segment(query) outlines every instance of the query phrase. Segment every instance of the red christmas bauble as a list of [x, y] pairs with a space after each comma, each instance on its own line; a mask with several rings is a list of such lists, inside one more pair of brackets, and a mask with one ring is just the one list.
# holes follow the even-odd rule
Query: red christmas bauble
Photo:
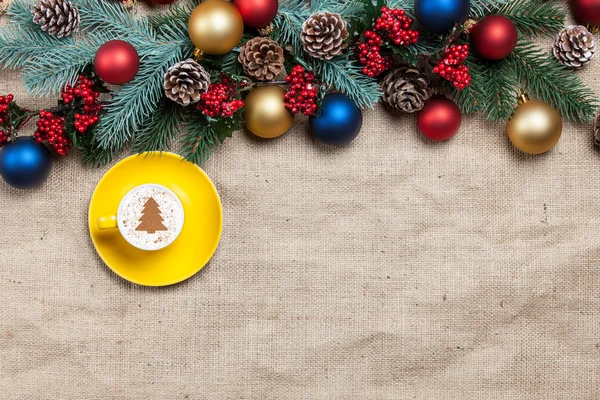
[[594, 26], [600, 26], [600, 0], [573, 0], [572, 3], [573, 14], [578, 21], [582, 23], [587, 24]]
[[124, 41], [118, 40], [111, 40], [102, 45], [95, 54], [94, 65], [96, 73], [101, 79], [110, 84], [120, 85], [128, 82], [134, 78], [138, 71], [140, 62], [138, 53], [132, 45]]
[[452, 101], [444, 97], [432, 97], [425, 105], [419, 113], [417, 118], [419, 130], [428, 138], [435, 141], [440, 141], [452, 138], [459, 130], [461, 123], [461, 113], [457, 105]]
[[497, 15], [491, 15], [484, 18], [478, 22], [471, 32], [472, 46], [476, 53], [485, 58], [491, 60], [499, 60], [504, 58], [511, 54], [516, 46], [518, 38], [516, 27], [511, 20], [503, 16]]
[[238, 9], [246, 26], [254, 28], [262, 28], [267, 26], [272, 22], [276, 15], [278, 10], [278, 0], [234, 0], [234, 4]]

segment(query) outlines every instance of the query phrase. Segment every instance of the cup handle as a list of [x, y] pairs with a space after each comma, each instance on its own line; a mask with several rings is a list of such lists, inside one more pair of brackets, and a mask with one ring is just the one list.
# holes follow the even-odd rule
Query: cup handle
[[116, 216], [112, 215], [113, 216], [104, 216], [97, 218], [97, 225], [100, 230], [115, 228], [117, 227], [117, 220]]

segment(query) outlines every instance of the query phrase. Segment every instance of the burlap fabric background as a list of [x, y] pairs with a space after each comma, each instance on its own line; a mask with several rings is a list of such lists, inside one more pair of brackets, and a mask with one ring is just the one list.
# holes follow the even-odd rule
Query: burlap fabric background
[[[224, 208], [224, 229], [221, 243], [211, 263], [189, 281], [168, 288], [143, 288], [119, 279], [98, 258], [87, 234], [87, 207], [94, 187], [108, 168], [84, 168], [77, 154], [56, 162], [48, 183], [38, 190], [22, 192], [0, 183], [0, 399], [600, 399], [600, 248], [598, 195], [600, 188], [600, 155], [591, 142], [591, 126], [566, 125], [556, 150], [534, 158], [518, 153], [506, 139], [504, 123], [490, 124], [476, 115], [465, 119], [459, 134], [450, 142], [434, 144], [421, 139], [412, 116], [395, 116], [380, 108], [366, 112], [363, 131], [350, 146], [334, 150], [314, 144], [306, 133], [306, 119], [299, 118], [293, 130], [277, 140], [261, 141], [239, 132], [204, 167], [219, 189]], [[27, 96], [15, 72], [0, 73], [0, 93], [12, 92], [20, 102], [34, 109], [51, 103]], [[581, 74], [599, 92], [598, 59]]]

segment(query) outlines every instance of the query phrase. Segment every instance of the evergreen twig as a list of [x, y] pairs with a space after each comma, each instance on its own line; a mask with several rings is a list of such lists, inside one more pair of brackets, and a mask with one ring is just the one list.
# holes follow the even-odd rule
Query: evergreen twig
[[216, 150], [222, 142], [215, 131], [211, 127], [206, 119], [201, 113], [197, 112], [191, 113], [186, 114], [185, 122], [186, 134], [181, 136], [180, 143], [182, 147], [181, 152], [182, 156], [189, 161], [198, 164], [202, 164], [206, 162], [214, 150]]
[[160, 101], [156, 111], [148, 118], [144, 122], [140, 130], [135, 136], [132, 142], [132, 150], [139, 153], [153, 151], [168, 151], [177, 134], [181, 128], [181, 120], [183, 111], [182, 107], [163, 96]]
[[558, 5], [542, 0], [515, 0], [504, 5], [498, 9], [496, 13], [508, 17], [514, 24], [520, 35], [529, 36], [554, 36], [563, 28], [566, 16], [566, 10]]

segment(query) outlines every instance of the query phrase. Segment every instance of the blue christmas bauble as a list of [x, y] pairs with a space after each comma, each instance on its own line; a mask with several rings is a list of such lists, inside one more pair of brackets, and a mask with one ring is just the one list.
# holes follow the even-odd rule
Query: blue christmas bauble
[[340, 93], [328, 93], [323, 99], [320, 109], [320, 115], [309, 117], [309, 123], [313, 136], [318, 140], [328, 145], [336, 146], [346, 144], [350, 142], [357, 136], [361, 129], [362, 125], [362, 113], [359, 107], [349, 98], [345, 95]]
[[8, 184], [16, 188], [25, 189], [39, 187], [47, 178], [51, 169], [52, 161], [50, 153], [46, 146], [37, 142], [33, 137], [18, 137], [15, 142], [8, 142], [0, 151], [0, 174]]
[[470, 4], [470, 0], [415, 0], [414, 7], [416, 19], [425, 29], [433, 33], [440, 34], [448, 32], [457, 22], [461, 23], [467, 19], [469, 14]]

